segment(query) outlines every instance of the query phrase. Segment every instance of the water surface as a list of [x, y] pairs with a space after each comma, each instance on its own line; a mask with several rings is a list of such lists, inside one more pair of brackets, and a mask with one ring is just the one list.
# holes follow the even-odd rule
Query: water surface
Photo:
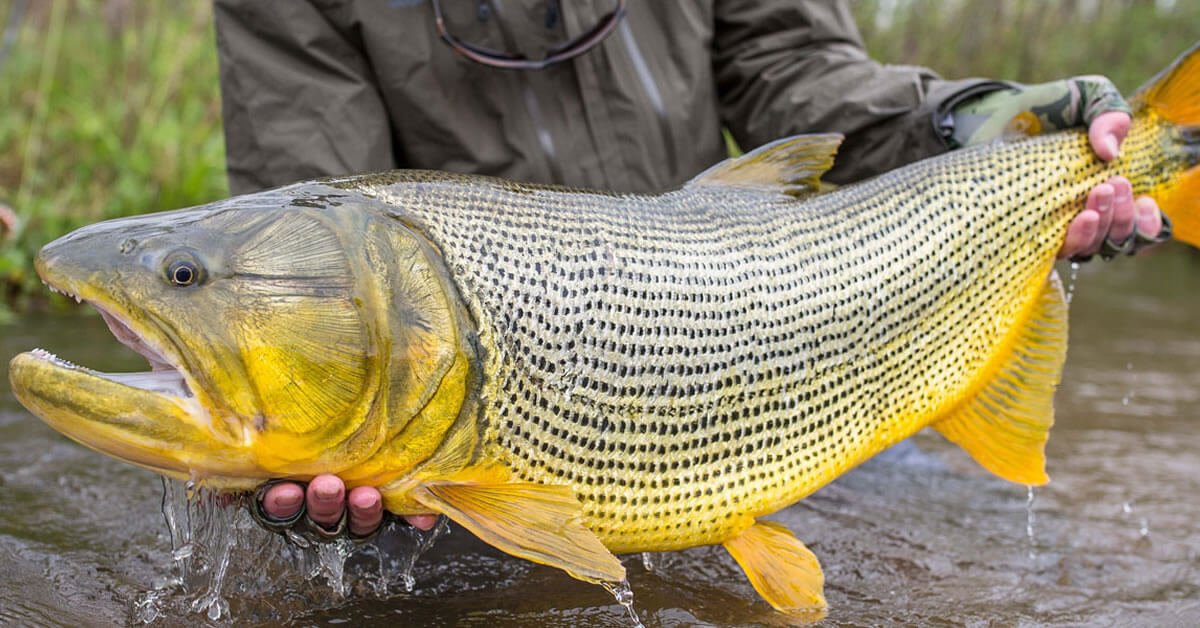
[[[1031, 509], [1027, 489], [992, 478], [935, 435], [927, 434], [866, 464], [808, 499], [776, 515], [819, 555], [826, 573], [831, 625], [1200, 625], [1200, 410], [1200, 258], [1179, 247], [1149, 258], [1082, 267], [1073, 290], [1071, 347], [1048, 451], [1051, 484], [1036, 491]], [[6, 375], [0, 381], [0, 565], [0, 623], [68, 625], [292, 622], [299, 625], [543, 626], [624, 626], [629, 617], [603, 589], [574, 581], [560, 572], [508, 557], [454, 529], [407, 570], [417, 539], [400, 529], [384, 538], [382, 560], [374, 548], [355, 548], [340, 578], [337, 547], [326, 547], [324, 558], [303, 554], [252, 527], [238, 511], [194, 504], [191, 516], [213, 518], [191, 539], [172, 535], [162, 516], [164, 488], [156, 476], [76, 446], [21, 409], [8, 391]], [[779, 625], [786, 623], [759, 600], [731, 559], [719, 548], [650, 555], [648, 571], [640, 555], [625, 557], [638, 614], [647, 625]], [[0, 359], [39, 345], [72, 361], [103, 370], [143, 370], [144, 361], [115, 344], [97, 316], [78, 315], [30, 316], [0, 327]], [[182, 486], [172, 485], [167, 510], [185, 520]], [[217, 595], [209, 589], [222, 565], [228, 568]], [[172, 548], [190, 540], [192, 544], [173, 557]], [[232, 539], [228, 562], [220, 558]]]

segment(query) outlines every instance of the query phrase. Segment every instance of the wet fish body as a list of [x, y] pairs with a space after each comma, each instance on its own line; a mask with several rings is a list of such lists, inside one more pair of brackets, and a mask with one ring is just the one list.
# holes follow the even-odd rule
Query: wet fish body
[[930, 425], [1001, 477], [1030, 485], [1046, 482], [1043, 452], [1066, 348], [1066, 305], [1052, 270], [1055, 253], [1090, 187], [1120, 173], [1160, 202], [1185, 242], [1200, 241], [1194, 208], [1200, 195], [1200, 56], [1193, 49], [1133, 99], [1139, 110], [1120, 159], [1108, 165], [1094, 158], [1083, 133], [1063, 133], [959, 151], [829, 192], [820, 186], [840, 138], [826, 134], [786, 139], [712, 168], [681, 189], [659, 196], [615, 195], [440, 173], [405, 171], [308, 182], [191, 209], [96, 224], [45, 247], [37, 263], [48, 284], [98, 307], [118, 337], [157, 366], [149, 375], [106, 377], [36, 352], [16, 357], [10, 372], [19, 400], [57, 429], [88, 446], [165, 474], [238, 490], [276, 476], [300, 479], [335, 471], [351, 485], [378, 485], [391, 512], [442, 512], [500, 549], [592, 581], [621, 580], [625, 572], [612, 552], [661, 551], [721, 542], [765, 598], [780, 611], [821, 612], [822, 573], [814, 555], [783, 526], [758, 519], [797, 501], [874, 454]]

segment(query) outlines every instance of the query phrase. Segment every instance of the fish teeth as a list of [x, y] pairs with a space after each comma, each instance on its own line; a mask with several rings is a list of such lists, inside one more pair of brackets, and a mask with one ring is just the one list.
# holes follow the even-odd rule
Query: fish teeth
[[61, 295], [68, 298], [73, 299], [78, 303], [82, 303], [83, 301], [81, 297], [56, 287], [43, 281], [43, 284], [53, 293]]
[[30, 353], [39, 358], [50, 361], [60, 366], [76, 370], [87, 370], [71, 362], [58, 357], [58, 356], [51, 352], [40, 348], [34, 348]]

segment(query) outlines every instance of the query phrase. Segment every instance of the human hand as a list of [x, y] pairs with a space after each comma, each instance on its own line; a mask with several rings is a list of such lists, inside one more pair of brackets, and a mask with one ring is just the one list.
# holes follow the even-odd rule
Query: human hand
[[[336, 533], [345, 515], [350, 536], [365, 537], [375, 533], [383, 522], [382, 496], [376, 488], [364, 486], [356, 487], [347, 493], [344, 483], [336, 475], [324, 474], [313, 478], [305, 488], [301, 484], [292, 482], [280, 482], [266, 486], [260, 493], [261, 514], [267, 518], [270, 526], [285, 525], [289, 522], [296, 523], [306, 514], [311, 521], [325, 530]], [[421, 530], [429, 530], [437, 523], [437, 516], [432, 514], [404, 516], [408, 523]]]
[[[1035, 85], [1015, 85], [983, 94], [955, 106], [952, 141], [961, 145], [985, 143], [1008, 134], [1032, 134], [1087, 125], [1090, 145], [1098, 157], [1109, 162], [1119, 155], [1120, 146], [1131, 126], [1130, 107], [1112, 82], [1101, 76], [1084, 76]], [[1058, 257], [1085, 260], [1098, 253], [1106, 257], [1135, 251], [1166, 239], [1170, 232], [1165, 230], [1162, 215], [1153, 199], [1145, 196], [1134, 200], [1130, 182], [1122, 177], [1114, 177], [1090, 190], [1083, 210], [1070, 224]]]
[[[1130, 182], [1125, 177], [1114, 177], [1093, 188], [1088, 194], [1083, 211], [1071, 222], [1063, 245], [1058, 254], [1059, 258], [1086, 259], [1097, 253], [1108, 255], [1133, 251], [1162, 239], [1164, 225], [1161, 212], [1153, 199], [1145, 196], [1134, 199]], [[1131, 122], [1129, 114], [1119, 110], [1100, 113], [1090, 124], [1088, 130], [1089, 142], [1096, 153], [1103, 161], [1110, 161], [1118, 156], [1120, 144], [1129, 130]]]

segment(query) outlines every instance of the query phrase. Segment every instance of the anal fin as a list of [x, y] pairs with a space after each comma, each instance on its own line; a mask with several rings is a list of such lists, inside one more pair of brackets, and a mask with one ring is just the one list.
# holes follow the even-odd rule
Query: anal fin
[[827, 605], [823, 592], [824, 577], [816, 556], [784, 526], [770, 521], [759, 521], [735, 537], [724, 542], [724, 546], [742, 568], [750, 582], [758, 593], [777, 610], [815, 621], [823, 618]]
[[984, 468], [1009, 481], [1029, 485], [1044, 485], [1049, 479], [1045, 471], [1044, 449], [1054, 418], [1053, 398], [1066, 356], [1067, 340], [1067, 308], [1060, 281], [1053, 273], [1043, 286], [1029, 318], [1019, 330], [1008, 352], [977, 394], [954, 413], [932, 425], [949, 440], [961, 446]]
[[582, 506], [568, 487], [525, 483], [430, 482], [414, 489], [411, 497], [431, 510], [443, 513], [487, 543], [509, 554], [541, 564], [562, 569], [575, 578], [590, 582], [618, 582], [625, 579], [625, 570], [619, 561], [582, 522]]

